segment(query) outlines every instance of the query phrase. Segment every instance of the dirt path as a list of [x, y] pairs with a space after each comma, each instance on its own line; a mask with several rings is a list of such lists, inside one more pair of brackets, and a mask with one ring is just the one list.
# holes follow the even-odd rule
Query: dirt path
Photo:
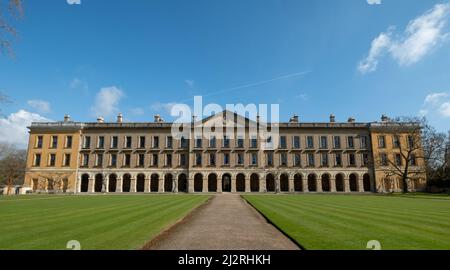
[[185, 219], [146, 245], [144, 249], [157, 250], [299, 250], [298, 246], [280, 232], [273, 226], [266, 221], [258, 212], [245, 202], [239, 195], [231, 194], [221, 194], [214, 197], [206, 204], [198, 208]]

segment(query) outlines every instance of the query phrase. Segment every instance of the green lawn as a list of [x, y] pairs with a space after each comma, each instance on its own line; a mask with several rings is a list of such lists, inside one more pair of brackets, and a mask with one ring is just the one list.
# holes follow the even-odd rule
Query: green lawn
[[399, 250], [450, 249], [450, 196], [416, 195], [393, 195], [389, 196], [375, 195], [312, 195], [281, 195], [277, 196], [265, 195], [253, 195], [243, 196], [246, 200], [260, 211], [272, 222], [293, 239], [306, 249], [317, 250], [364, 250], [368, 241], [373, 240], [379, 241], [385, 250]]
[[165, 229], [179, 220], [193, 209], [207, 200], [209, 196], [169, 195], [156, 195], [154, 196], [42, 196], [0, 197], [0, 250], [11, 249], [16, 250], [41, 249], [48, 250], [64, 250], [68, 241], [73, 240], [80, 241], [83, 250], [99, 249], [104, 250], [117, 250], [138, 249]]

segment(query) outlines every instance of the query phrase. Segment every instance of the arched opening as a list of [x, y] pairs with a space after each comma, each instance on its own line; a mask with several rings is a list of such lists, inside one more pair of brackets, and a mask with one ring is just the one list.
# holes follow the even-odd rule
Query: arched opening
[[47, 191], [54, 191], [54, 180], [50, 179], [47, 179]]
[[303, 190], [303, 179], [301, 174], [296, 174], [294, 177], [294, 188], [295, 192], [302, 192]]
[[167, 174], [165, 175], [164, 184], [164, 192], [168, 193], [173, 192], [173, 178], [172, 174]]
[[217, 192], [217, 175], [215, 174], [209, 174], [208, 179], [208, 192]]
[[159, 192], [159, 175], [157, 174], [152, 174], [151, 176], [150, 191], [153, 192]]
[[129, 174], [125, 174], [123, 177], [123, 185], [122, 189], [124, 193], [129, 193], [131, 190], [131, 175]]
[[325, 192], [330, 192], [331, 190], [330, 180], [330, 176], [328, 174], [324, 174], [323, 176], [322, 174], [322, 180], [321, 178], [322, 184], [322, 190]]
[[68, 180], [69, 179], [65, 178], [64, 177], [62, 185], [63, 193], [66, 193], [68, 189]]
[[280, 191], [283, 192], [289, 192], [289, 176], [285, 174], [282, 174], [280, 178]]
[[108, 192], [112, 193], [116, 192], [117, 180], [117, 176], [116, 174], [112, 174], [110, 175], [109, 176], [109, 183]]
[[338, 174], [337, 176], [336, 174], [336, 180], [335, 178], [336, 184], [336, 191], [339, 192], [343, 192], [345, 191], [344, 186], [344, 176], [342, 174]]
[[33, 192], [36, 192], [39, 186], [39, 181], [38, 179], [34, 179], [32, 180], [33, 184], [32, 188]]
[[259, 192], [260, 188], [259, 180], [259, 176], [256, 174], [252, 174], [250, 178], [251, 193], [252, 192]]
[[187, 176], [184, 174], [180, 174], [178, 177], [178, 191], [181, 192], [186, 192], [184, 193], [188, 192], [187, 185]]
[[194, 192], [202, 192], [203, 190], [203, 175], [201, 174], [196, 174], [194, 178]]
[[275, 179], [273, 174], [268, 174], [266, 177], [266, 188], [267, 192], [275, 192]]
[[314, 174], [310, 174], [308, 177], [308, 190], [311, 192], [316, 192], [317, 190], [317, 176]]
[[353, 192], [357, 192], [358, 190], [358, 183], [357, 185], [358, 180], [357, 176], [355, 174], [351, 174], [349, 178], [350, 191]]
[[225, 192], [231, 192], [231, 175], [229, 174], [224, 174], [222, 178], [222, 191]]
[[141, 174], [140, 173], [137, 177], [136, 188], [136, 192], [145, 192], [145, 175]]
[[97, 174], [95, 177], [95, 179], [94, 192], [98, 193], [102, 192], [103, 184], [103, 175], [101, 174]]
[[245, 175], [243, 174], [238, 174], [236, 178], [236, 191], [239, 192], [245, 192]]
[[81, 183], [81, 187], [80, 192], [85, 193], [89, 192], [88, 191], [89, 185], [89, 175], [85, 174], [83, 175], [82, 176]]
[[363, 177], [363, 182], [364, 190], [365, 192], [369, 192], [371, 191], [371, 187], [370, 176], [369, 174], [365, 174]]

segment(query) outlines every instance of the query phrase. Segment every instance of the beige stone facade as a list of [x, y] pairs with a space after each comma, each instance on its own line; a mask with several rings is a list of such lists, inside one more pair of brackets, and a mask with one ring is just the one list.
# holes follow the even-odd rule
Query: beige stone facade
[[[61, 123], [33, 123], [30, 129], [31, 133], [28, 159], [27, 185], [33, 190], [38, 190], [33, 184], [41, 171], [70, 171], [67, 192], [84, 193], [152, 193], [173, 192], [177, 193], [226, 192], [288, 192], [292, 193], [321, 192], [382, 192], [389, 191], [383, 185], [383, 181], [374, 162], [374, 147], [371, 123], [356, 123], [352, 119], [347, 123], [336, 123], [332, 120], [328, 123], [300, 123], [295, 118], [287, 123], [277, 123], [278, 132], [275, 138], [262, 138], [249, 129], [254, 125], [258, 127], [263, 124], [235, 115], [233, 120], [221, 113], [201, 121], [189, 124], [189, 138], [181, 139], [173, 135], [172, 123], [123, 123], [121, 117], [114, 123], [76, 123], [68, 121]], [[56, 166], [50, 168], [33, 166], [37, 151], [46, 157], [48, 149], [34, 149], [36, 136], [56, 134], [62, 138], [70, 133], [74, 136], [73, 147], [70, 151], [76, 159], [68, 168], [59, 165], [63, 155], [70, 149], [62, 148], [56, 152]], [[215, 133], [201, 136], [201, 140], [194, 135], [194, 130], [200, 130], [217, 121], [224, 123], [224, 131], [230, 120], [236, 128], [232, 136], [227, 133], [216, 137]], [[279, 143], [274, 150], [261, 145], [273, 140]], [[421, 183], [414, 185], [414, 190], [419, 190], [425, 187]]]

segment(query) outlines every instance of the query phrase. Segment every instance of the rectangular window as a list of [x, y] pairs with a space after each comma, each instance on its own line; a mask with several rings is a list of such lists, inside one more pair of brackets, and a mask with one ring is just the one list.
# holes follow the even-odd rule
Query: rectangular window
[[227, 153], [225, 153], [224, 156], [224, 162], [223, 162], [225, 166], [231, 165], [230, 164], [230, 155]]
[[410, 167], [411, 166], [417, 166], [416, 154], [415, 156], [415, 154], [411, 154], [409, 162]]
[[85, 138], [84, 136], [84, 140], [83, 147], [85, 149], [89, 149], [91, 144], [91, 138], [90, 136], [86, 136]]
[[258, 141], [256, 136], [253, 136], [251, 139], [250, 145], [251, 143], [251, 148], [256, 149], [258, 146]]
[[73, 142], [73, 136], [66, 136], [65, 144], [65, 148], [69, 149], [72, 148]]
[[299, 154], [294, 154], [294, 166], [296, 167], [300, 167], [301, 165], [301, 155]]
[[125, 148], [129, 149], [132, 148], [132, 137], [130, 136], [126, 136], [125, 139]]
[[287, 140], [286, 136], [281, 136], [280, 139], [280, 148], [283, 149], [287, 149]]
[[202, 148], [202, 139], [201, 137], [197, 137], [195, 143], [195, 148]]
[[180, 147], [184, 149], [188, 148], [188, 140], [184, 137], [182, 137], [180, 141]]
[[166, 166], [170, 166], [168, 167], [172, 166], [172, 154], [167, 154], [166, 157]]
[[97, 154], [96, 165], [98, 167], [104, 166], [103, 165], [103, 154]]
[[64, 162], [63, 166], [67, 166], [66, 167], [70, 166], [71, 160], [71, 154], [65, 154], [64, 157]]
[[41, 149], [43, 145], [43, 136], [37, 136], [35, 146], [36, 148]]
[[238, 153], [237, 156], [237, 165], [244, 165], [244, 154], [240, 153]]
[[186, 154], [180, 154], [180, 166], [186, 166], [187, 164], [186, 160], [187, 162]]
[[381, 166], [388, 166], [388, 158], [386, 153], [381, 153], [380, 156], [380, 162]]
[[195, 161], [196, 166], [201, 166], [202, 164], [202, 154], [200, 153], [196, 153], [196, 163]]
[[153, 143], [152, 148], [157, 149], [159, 148], [159, 138], [158, 136], [154, 136], [153, 139]]
[[35, 154], [34, 161], [34, 165], [35, 167], [39, 167], [41, 163], [41, 154]]
[[50, 154], [49, 156], [49, 160], [48, 164], [50, 167], [54, 167], [56, 164], [56, 154]]
[[293, 148], [296, 149], [300, 149], [300, 137], [298, 136], [294, 136], [293, 139]]
[[124, 165], [125, 167], [129, 167], [131, 164], [131, 155], [129, 154], [125, 154], [124, 157]]
[[400, 141], [400, 137], [396, 135], [397, 136], [393, 136], [393, 147], [396, 148], [400, 148], [401, 146]]
[[209, 147], [212, 148], [216, 148], [216, 138], [217, 137], [213, 136], [210, 138]]
[[152, 166], [157, 167], [158, 167], [159, 163], [159, 158], [158, 154], [153, 154], [152, 157]]
[[311, 167], [315, 167], [315, 155], [316, 154], [310, 153], [308, 155], [308, 166]]
[[414, 136], [410, 135], [408, 135], [408, 145], [410, 149], [414, 149], [415, 147]]
[[144, 167], [145, 165], [145, 154], [139, 154], [138, 157], [138, 166], [140, 167]]
[[363, 161], [363, 165], [366, 166], [368, 166], [370, 161], [370, 158], [368, 153], [363, 153], [362, 157]]
[[280, 165], [283, 166], [287, 166], [287, 153], [281, 153], [280, 156]]
[[381, 148], [386, 148], [386, 142], [385, 138], [387, 137], [383, 136], [378, 136], [378, 147]]
[[273, 164], [273, 154], [274, 153], [270, 152], [268, 153], [267, 154], [267, 165], [269, 166], [273, 166], [274, 162]]
[[339, 136], [334, 136], [333, 138], [334, 144], [334, 148], [337, 149], [341, 149], [341, 137]]
[[244, 148], [244, 141], [243, 137], [238, 137], [237, 142], [237, 148]]
[[117, 154], [111, 154], [110, 166], [115, 167], [117, 166]]
[[146, 137], [144, 136], [140, 136], [139, 139], [139, 148], [144, 149], [146, 148]]
[[396, 165], [398, 166], [402, 166], [402, 158], [401, 154], [396, 154], [395, 157]]
[[98, 140], [97, 147], [99, 149], [103, 149], [104, 147], [104, 136], [100, 136], [99, 138], [98, 136]]
[[251, 165], [256, 166], [258, 165], [258, 155], [256, 153], [252, 153], [251, 156]]
[[351, 153], [347, 156], [349, 156], [349, 166], [356, 166], [356, 159], [355, 154]]
[[223, 147], [226, 148], [230, 148], [230, 139], [226, 136], [224, 136], [223, 141]]
[[118, 138], [117, 136], [113, 136], [111, 139], [111, 148], [113, 149], [117, 149], [118, 147]]
[[335, 156], [335, 166], [338, 167], [342, 167], [342, 154], [340, 153], [336, 153]]
[[321, 166], [324, 167], [328, 167], [329, 163], [328, 154], [326, 153], [322, 153], [321, 156]]
[[353, 149], [355, 148], [354, 141], [354, 137], [352, 136], [348, 136], [347, 139], [347, 144], [348, 148]]
[[328, 138], [325, 136], [321, 136], [320, 141], [320, 148], [323, 149], [327, 149], [328, 147]]
[[367, 149], [368, 147], [368, 137], [366, 136], [361, 136], [361, 148], [363, 149]]
[[172, 136], [168, 136], [166, 139], [167, 143], [166, 142], [166, 146], [168, 149], [172, 149], [173, 147], [173, 138]]
[[89, 154], [84, 154], [83, 156], [83, 160], [82, 164], [84, 167], [88, 167], [89, 165]]
[[56, 149], [58, 144], [58, 136], [52, 136], [51, 139], [51, 144], [50, 148]]
[[214, 153], [210, 153], [209, 158], [209, 165], [212, 166], [216, 166], [216, 155]]
[[312, 136], [307, 136], [307, 148], [309, 149], [313, 149], [314, 147], [314, 137]]

